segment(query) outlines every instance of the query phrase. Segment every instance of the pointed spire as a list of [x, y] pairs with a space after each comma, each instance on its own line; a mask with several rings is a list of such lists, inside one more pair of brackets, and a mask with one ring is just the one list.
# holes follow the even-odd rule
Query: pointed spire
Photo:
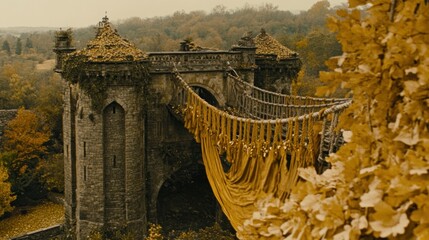
[[109, 18], [107, 16], [107, 12], [106, 10], [105, 15], [102, 19], [103, 20], [99, 22], [98, 27], [100, 29], [108, 25], [109, 25]]
[[107, 24], [109, 22], [109, 18], [107, 16], [107, 11], [105, 11], [105, 17], [102, 18], [102, 22], [105, 24]]

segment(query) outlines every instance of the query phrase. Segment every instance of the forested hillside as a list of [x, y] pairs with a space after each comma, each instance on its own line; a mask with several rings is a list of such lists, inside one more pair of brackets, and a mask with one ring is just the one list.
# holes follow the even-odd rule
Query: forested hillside
[[[283, 11], [272, 5], [268, 4], [258, 7], [247, 6], [236, 10], [229, 10], [222, 6], [215, 7], [210, 13], [198, 11], [188, 13], [182, 12], [176, 12], [169, 16], [146, 19], [142, 18], [132, 18], [114, 23], [121, 35], [127, 38], [145, 51], [167, 51], [178, 50], [179, 42], [187, 38], [191, 39], [197, 44], [205, 47], [221, 49], [228, 49], [239, 40], [242, 35], [250, 31], [255, 35], [263, 28], [270, 34], [286, 46], [300, 53], [306, 67], [306, 71], [309, 75], [317, 76], [319, 70], [326, 70], [324, 63], [329, 57], [341, 54], [341, 49], [333, 33], [329, 32], [326, 27], [326, 16], [334, 15], [337, 8], [331, 8], [329, 2], [325, 0], [314, 4], [308, 11], [304, 11], [299, 14], [293, 14], [288, 11]], [[75, 31], [76, 43], [77, 47], [83, 47], [87, 40], [93, 37], [93, 29], [80, 29]]]
[[[326, 16], [335, 14], [337, 7], [331, 7], [326, 0], [314, 4], [309, 10], [296, 14], [286, 11], [280, 10], [275, 6], [268, 4], [255, 7], [247, 5], [239, 9], [231, 10], [219, 5], [208, 13], [203, 11], [185, 12], [175, 12], [168, 16], [149, 18], [142, 18], [136, 17], [124, 20], [113, 22], [119, 33], [144, 51], [167, 51], [178, 50], [180, 41], [187, 39], [191, 39], [197, 44], [201, 46], [218, 49], [228, 49], [239, 40], [242, 35], [251, 31], [256, 35], [262, 27], [270, 34], [286, 46], [298, 52], [304, 63], [305, 81], [316, 79], [320, 70], [327, 70], [324, 63], [329, 57], [341, 54], [341, 49], [333, 33], [329, 32], [326, 27]], [[0, 53], [0, 66], [12, 65], [15, 69], [18, 64], [27, 65], [20, 72], [20, 76], [27, 74], [37, 63], [41, 63], [45, 60], [55, 58], [52, 50], [54, 43], [54, 31], [23, 33], [19, 35], [4, 34], [0, 36], [0, 43], [2, 47]], [[83, 48], [89, 40], [94, 37], [96, 22], [93, 27], [74, 29], [74, 43], [77, 48]], [[7, 97], [4, 92], [0, 92], [0, 108], [6, 108], [17, 107], [16, 104], [5, 103]], [[308, 86], [298, 93], [305, 94], [314, 94], [314, 87]], [[7, 85], [5, 72], [0, 70], [0, 85]], [[32, 104], [26, 104], [27, 108]]]

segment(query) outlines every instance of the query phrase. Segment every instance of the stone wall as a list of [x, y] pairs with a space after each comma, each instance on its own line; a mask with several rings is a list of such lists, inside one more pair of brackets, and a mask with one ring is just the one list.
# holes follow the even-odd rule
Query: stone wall
[[281, 60], [277, 60], [275, 55], [270, 55], [262, 57], [257, 57], [255, 62], [259, 66], [255, 71], [255, 76], [254, 85], [267, 90], [284, 94], [291, 94], [291, 89], [292, 81], [296, 80], [296, 79], [301, 68], [302, 64], [301, 60], [298, 58], [285, 59]]
[[65, 90], [64, 98], [63, 125], [63, 142], [64, 164], [64, 173], [65, 181], [64, 185], [65, 211], [65, 222], [66, 228], [73, 229], [75, 228], [76, 218], [76, 149], [76, 143], [75, 139], [76, 135], [75, 127], [76, 103], [76, 91], [75, 86], [69, 85]]
[[163, 102], [161, 102], [159, 96], [163, 94], [150, 90], [147, 96], [149, 103], [146, 112], [147, 118], [145, 123], [146, 127], [145, 135], [147, 166], [146, 164], [148, 193], [148, 220], [151, 222], [157, 222], [157, 203], [159, 191], [166, 180], [176, 171], [185, 166], [197, 161], [201, 157], [201, 153], [199, 152], [200, 146], [196, 144], [189, 132], [184, 128], [183, 123], [178, 120], [169, 110]]
[[[63, 118], [64, 124], [65, 188], [66, 221], [67, 227], [71, 229], [75, 227], [78, 239], [84, 239], [93, 230], [99, 230], [104, 227], [124, 227], [135, 232], [140, 236], [145, 235], [148, 221], [157, 222], [158, 202], [158, 194], [164, 183], [176, 172], [189, 166], [201, 163], [201, 149], [179, 119], [173, 114], [168, 106], [180, 91], [175, 84], [173, 70], [177, 69], [184, 80], [191, 86], [200, 88], [216, 100], [220, 108], [234, 106], [235, 98], [227, 74], [232, 68], [246, 81], [253, 84], [256, 70], [254, 48], [236, 51], [183, 52], [165, 53], [148, 53], [151, 65], [135, 67], [141, 63], [112, 63], [88, 64], [79, 76], [87, 81], [107, 81], [104, 91], [106, 95], [99, 109], [94, 109], [92, 105], [92, 96], [80, 88], [79, 83], [69, 85], [64, 98], [65, 106]], [[150, 76], [135, 71], [147, 70]], [[282, 74], [281, 69], [276, 76]]]
[[[71, 111], [66, 108], [65, 115], [71, 122], [74, 118], [75, 150], [76, 162], [74, 171], [72, 161], [67, 161], [66, 172], [66, 179], [76, 179], [76, 194], [75, 209], [76, 228], [78, 239], [83, 239], [93, 230], [99, 230], [104, 227], [121, 227], [126, 226], [131, 231], [135, 232], [139, 235], [143, 235], [146, 231], [145, 177], [144, 168], [145, 162], [143, 134], [144, 126], [144, 116], [142, 112], [143, 105], [137, 84], [114, 84], [109, 86], [103, 106], [99, 109], [94, 109], [90, 96], [83, 91], [76, 88], [76, 102], [70, 101], [75, 107], [74, 117], [67, 116]], [[64, 129], [65, 144], [69, 145], [72, 133], [67, 132], [72, 128], [68, 122]], [[71, 189], [66, 192], [66, 197], [73, 197], [73, 186], [67, 186]], [[73, 206], [73, 201], [67, 200], [67, 205]], [[73, 207], [69, 207], [67, 211], [73, 214]]]
[[242, 52], [236, 51], [203, 51], [199, 52], [154, 52], [148, 53], [151, 64], [150, 71], [152, 73], [171, 73], [175, 67], [180, 72], [198, 72], [221, 71], [230, 67], [237, 69], [241, 69], [245, 68], [250, 69], [254, 66], [254, 59], [250, 58], [244, 59]]
[[63, 230], [63, 226], [61, 225], [57, 225], [46, 228], [37, 230], [37, 231], [32, 232], [16, 237], [10, 239], [13, 240], [39, 240], [43, 239], [46, 240], [53, 239], [57, 239], [57, 237], [62, 235], [64, 233]]
[[104, 109], [103, 114], [103, 136], [104, 174], [105, 220], [106, 224], [113, 226], [117, 223], [126, 221], [125, 210], [125, 113], [123, 108], [117, 103], [113, 102]]

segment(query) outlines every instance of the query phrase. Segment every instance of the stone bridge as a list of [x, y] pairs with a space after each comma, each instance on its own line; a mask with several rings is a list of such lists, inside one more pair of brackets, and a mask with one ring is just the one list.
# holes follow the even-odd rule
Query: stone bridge
[[165, 225], [174, 222], [178, 228], [203, 227], [205, 222], [212, 222], [222, 217], [207, 181], [201, 159], [201, 149], [167, 105], [178, 93], [172, 71], [179, 71], [183, 79], [206, 101], [220, 108], [233, 107], [236, 99], [231, 90], [227, 74], [232, 67], [247, 83], [267, 86], [279, 79], [288, 84], [302, 65], [296, 55], [281, 59], [273, 52], [268, 54], [258, 53], [258, 46], [248, 43], [249, 39], [242, 39], [240, 44], [227, 51], [216, 51], [210, 50], [144, 53], [119, 36], [105, 17], [99, 25], [97, 36], [88, 44], [87, 48], [77, 51], [71, 46], [70, 32], [62, 31], [57, 32], [55, 50], [57, 57], [56, 71], [69, 83], [65, 90], [63, 124], [65, 179], [66, 225], [76, 231], [77, 239], [84, 239], [94, 230], [126, 227], [141, 236], [146, 233], [148, 221]]

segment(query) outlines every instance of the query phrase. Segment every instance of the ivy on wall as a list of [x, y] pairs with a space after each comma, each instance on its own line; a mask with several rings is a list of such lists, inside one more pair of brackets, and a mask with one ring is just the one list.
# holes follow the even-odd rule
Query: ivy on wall
[[[147, 58], [146, 54], [118, 34], [106, 20], [102, 22], [98, 30], [96, 37], [88, 43], [87, 47], [81, 50], [68, 54], [65, 59], [62, 73], [64, 78], [72, 84], [78, 84], [81, 89], [85, 91], [91, 99], [93, 109], [100, 112], [107, 97], [107, 89], [110, 84], [114, 84], [114, 81], [119, 81], [119, 79], [114, 79], [116, 74], [121, 73], [121, 67], [127, 65], [127, 71], [123, 72], [122, 77], [129, 72], [133, 75], [129, 78], [138, 79], [134, 82], [141, 87], [148, 75], [143, 62]], [[126, 79], [120, 79], [121, 83]], [[94, 74], [88, 76], [87, 73]], [[109, 66], [105, 67], [106, 63]]]

